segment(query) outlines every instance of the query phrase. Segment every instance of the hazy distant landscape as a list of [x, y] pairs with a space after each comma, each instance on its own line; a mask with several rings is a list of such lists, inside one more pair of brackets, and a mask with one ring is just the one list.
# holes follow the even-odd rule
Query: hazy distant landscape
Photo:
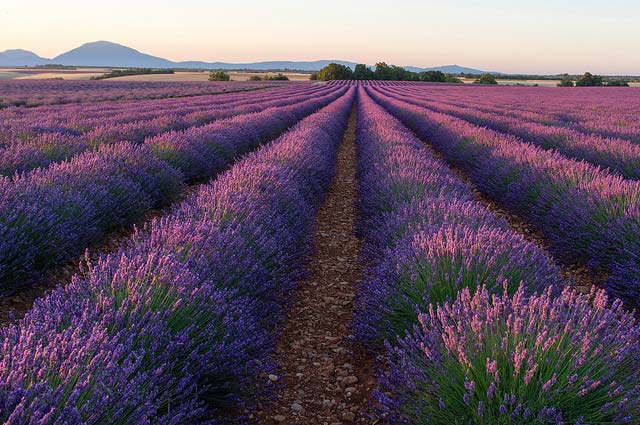
[[[123, 81], [205, 81], [209, 78], [207, 70], [227, 70], [234, 81], [245, 81], [254, 76], [259, 76], [263, 73], [284, 72], [291, 80], [300, 81], [308, 80], [313, 72], [317, 72], [331, 63], [335, 63], [354, 69], [358, 63], [338, 60], [298, 61], [272, 61], [248, 63], [235, 63], [190, 61], [176, 62], [142, 53], [129, 47], [105, 41], [99, 41], [84, 44], [76, 48], [50, 59], [41, 57], [30, 51], [15, 49], [0, 52], [0, 79], [50, 79], [85, 80], [98, 77], [112, 69], [143, 68], [176, 70], [173, 74], [155, 75], [141, 75], [120, 77], [116, 78]], [[475, 76], [488, 72], [483, 70], [455, 65], [447, 65], [428, 68], [404, 66], [406, 70], [415, 73], [430, 71], [437, 71], [447, 74], [459, 76], [464, 83], [471, 83], [475, 81]], [[497, 78], [498, 85], [527, 85], [554, 86], [561, 82], [561, 76], [547, 76], [543, 79], [530, 78], [526, 79], [505, 79], [499, 77], [508, 75], [495, 71], [491, 71]], [[640, 86], [640, 77], [624, 76], [632, 86]]]
[[[54, 64], [68, 66], [162, 68], [205, 69], [250, 70], [278, 70], [317, 71], [332, 62], [354, 67], [357, 63], [337, 60], [321, 60], [309, 62], [301, 61], [273, 61], [249, 63], [232, 63], [193, 61], [176, 62], [142, 53], [132, 48], [105, 41], [100, 41], [84, 44], [77, 48], [61, 54], [51, 59], [43, 58], [32, 52], [24, 50], [7, 50], [0, 53], [0, 67], [12, 67], [46, 65]], [[406, 67], [412, 71], [435, 70], [451, 73], [482, 73], [483, 71], [451, 65], [435, 68], [426, 68]]]
[[[0, 68], [0, 79], [30, 80], [49, 79], [78, 80], [88, 80], [102, 75], [111, 70], [110, 68], [78, 68], [73, 71], [42, 68], [37, 69], [13, 68]], [[178, 81], [208, 81], [209, 71], [177, 71], [172, 74], [142, 75], [127, 76], [111, 78], [112, 81], [162, 81], [167, 82]], [[269, 75], [275, 73], [267, 71], [258, 72], [242, 71], [228, 71], [233, 81], [246, 81], [253, 76]], [[310, 77], [310, 73], [294, 72], [289, 72], [285, 71], [284, 74], [288, 76], [292, 81], [308, 81]]]
[[97, 4], [67, 0], [35, 0], [0, 4], [0, 424], [58, 425], [201, 424], [221, 425], [640, 425], [640, 57], [634, 54], [640, 34], [640, 4], [619, 0], [602, 3], [540, 0], [534, 6], [501, 0], [441, 2], [401, 0], [391, 3], [330, 0], [312, 4], [291, 0], [229, 2], [118, 0]]

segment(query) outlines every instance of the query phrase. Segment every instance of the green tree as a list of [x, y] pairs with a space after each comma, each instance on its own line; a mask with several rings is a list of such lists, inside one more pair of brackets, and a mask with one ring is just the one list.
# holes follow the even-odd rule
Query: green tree
[[211, 71], [209, 75], [209, 81], [230, 81], [230, 76], [226, 73], [223, 71]]
[[573, 87], [574, 85], [573, 79], [567, 74], [563, 74], [561, 81], [556, 85], [559, 87]]
[[370, 80], [374, 79], [374, 73], [367, 65], [363, 64], [356, 64], [354, 72], [352, 77], [356, 80]]
[[392, 80], [405, 81], [419, 81], [419, 74], [409, 71], [402, 67], [394, 65], [391, 65], [391, 70]]
[[263, 80], [268, 81], [289, 81], [289, 78], [285, 75], [281, 73], [276, 74], [278, 75], [266, 75], [263, 79]]
[[474, 82], [474, 84], [489, 84], [493, 85], [498, 84], [498, 83], [494, 75], [489, 73], [484, 73], [479, 76]]
[[341, 80], [349, 80], [353, 79], [353, 71], [347, 66], [335, 63], [331, 63], [319, 70], [317, 78], [322, 81]]
[[317, 81], [318, 79], [318, 73], [316, 72], [312, 72], [310, 75], [310, 80], [313, 81]]
[[452, 74], [445, 74], [445, 82], [447, 83], [464, 84], [464, 82], [459, 78]]
[[261, 81], [262, 79], [261, 77], [257, 75], [254, 75], [249, 77], [249, 81]]
[[446, 82], [446, 77], [444, 73], [440, 71], [437, 71], [432, 70], [428, 71], [419, 73], [419, 77], [420, 81], [429, 82]]
[[621, 79], [615, 79], [613, 80], [609, 80], [606, 85], [610, 87], [629, 87], [629, 85], [628, 81]]
[[600, 76], [591, 74], [590, 72], [585, 72], [583, 76], [578, 79], [575, 84], [577, 87], [596, 86], [603, 86], [603, 78]]
[[394, 80], [394, 72], [393, 68], [388, 65], [384, 62], [379, 62], [375, 64], [374, 77], [375, 80]]

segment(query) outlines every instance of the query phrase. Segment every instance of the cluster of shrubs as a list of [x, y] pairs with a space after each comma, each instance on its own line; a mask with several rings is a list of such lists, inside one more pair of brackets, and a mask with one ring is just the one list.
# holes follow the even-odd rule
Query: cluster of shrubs
[[488, 73], [482, 73], [475, 81], [474, 79], [474, 84], [478, 84], [497, 85], [498, 83], [494, 74]]
[[629, 87], [628, 81], [621, 79], [613, 79], [605, 82], [603, 77], [598, 75], [594, 75], [589, 72], [586, 72], [574, 82], [573, 78], [567, 74], [564, 75], [562, 79], [557, 85], [559, 87], [599, 87], [603, 86], [618, 87]]
[[174, 74], [174, 69], [162, 69], [140, 68], [132, 68], [130, 69], [119, 69], [113, 70], [100, 76], [94, 76], [90, 78], [93, 80], [100, 80], [119, 77], [128, 76], [138, 75], [159, 74]]
[[411, 72], [399, 66], [393, 65], [389, 65], [384, 62], [378, 62], [373, 69], [364, 64], [357, 64], [353, 70], [347, 66], [336, 63], [331, 63], [323, 68], [317, 73], [312, 74], [311, 79], [324, 81], [339, 80], [381, 80], [434, 82], [451, 83], [463, 83], [460, 79], [453, 75], [437, 71]]
[[41, 64], [33, 66], [34, 69], [47, 69], [66, 70], [76, 70], [77, 68], [78, 67], [59, 64]]
[[[265, 76], [253, 75], [247, 80], [252, 81], [289, 81], [289, 78], [285, 75], [281, 73], [274, 74], [276, 75], [268, 74], [263, 75]], [[211, 71], [209, 75], [209, 81], [230, 81], [231, 79], [230, 75], [223, 71]]]
[[211, 81], [230, 81], [231, 79], [230, 75], [223, 71], [211, 71], [208, 80]]
[[285, 75], [281, 73], [277, 73], [279, 74], [273, 75], [267, 74], [263, 76], [258, 75], [254, 75], [249, 78], [249, 81], [289, 81], [289, 78]]

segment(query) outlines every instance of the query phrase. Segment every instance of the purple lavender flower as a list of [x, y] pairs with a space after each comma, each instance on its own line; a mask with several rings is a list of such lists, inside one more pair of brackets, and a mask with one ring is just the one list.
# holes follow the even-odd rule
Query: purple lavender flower
[[[268, 108], [260, 112], [241, 116], [180, 133], [172, 133], [169, 143], [159, 144], [152, 140], [142, 146], [124, 142], [105, 145], [94, 151], [87, 151], [69, 160], [10, 179], [0, 176], [0, 250], [0, 293], [9, 290], [24, 277], [41, 271], [60, 261], [80, 254], [90, 242], [98, 240], [106, 233], [131, 224], [142, 217], [150, 208], [157, 208], [175, 200], [183, 187], [186, 177], [192, 180], [208, 178], [220, 172], [240, 155], [244, 154], [286, 130], [289, 126], [343, 95], [348, 88], [332, 88], [321, 96], [299, 101], [295, 96], [288, 99], [285, 106]], [[193, 161], [173, 161], [167, 154], [168, 149], [179, 158], [192, 158]], [[171, 166], [168, 161], [177, 167], [186, 167], [179, 170]]]
[[[553, 296], [550, 290], [527, 297], [522, 287], [513, 295], [494, 295], [484, 286], [473, 293], [468, 289], [463, 289], [455, 301], [429, 308], [420, 318], [421, 327], [390, 350], [387, 359], [388, 374], [382, 377], [382, 390], [397, 395], [396, 404], [380, 397], [391, 420], [406, 423], [422, 423], [428, 420], [438, 423], [454, 423], [459, 420], [480, 423], [522, 422], [531, 417], [555, 423], [637, 423], [640, 404], [640, 348], [637, 342], [640, 335], [640, 326], [632, 314], [623, 310], [620, 302], [610, 303], [603, 291], [594, 290], [588, 295], [579, 294], [571, 289], [564, 290], [560, 296]], [[450, 377], [473, 376], [476, 389], [491, 388], [491, 392], [478, 391], [473, 394], [483, 402], [484, 415], [480, 416], [477, 407], [464, 401], [469, 384]], [[522, 363], [531, 368], [531, 363], [540, 364], [533, 378], [527, 382], [524, 367], [517, 371], [512, 358], [517, 351], [524, 356]], [[501, 382], [488, 382], [479, 378], [490, 376], [485, 353], [491, 353], [500, 371]], [[451, 407], [444, 411], [434, 408], [438, 398]], [[551, 343], [534, 345], [539, 335]], [[608, 389], [613, 385], [622, 387], [618, 395]], [[505, 397], [490, 397], [495, 391]], [[413, 400], [423, 400], [419, 405]]]
[[357, 296], [354, 326], [356, 337], [372, 348], [378, 348], [385, 339], [392, 340], [417, 324], [417, 309], [432, 303], [454, 298], [460, 289], [486, 284], [499, 291], [505, 284], [512, 293], [522, 281], [531, 290], [560, 285], [562, 281], [558, 270], [538, 248], [510, 230], [505, 223], [472, 199], [471, 189], [443, 163], [433, 158], [424, 145], [360, 89], [358, 127], [357, 136], [362, 219], [359, 228], [366, 238], [364, 251], [370, 264]]
[[523, 216], [549, 237], [555, 249], [568, 260], [617, 271], [609, 285], [614, 295], [624, 296], [625, 301], [634, 306], [637, 300], [638, 277], [637, 273], [640, 254], [640, 182], [628, 180], [585, 162], [578, 162], [557, 152], [548, 151], [524, 142], [517, 137], [474, 125], [455, 117], [412, 104], [389, 95], [387, 88], [367, 87], [367, 91], [379, 103], [398, 117], [421, 137], [428, 141], [450, 161], [464, 168], [480, 189], [505, 206]]
[[246, 397], [260, 395], [265, 389], [259, 375], [272, 369], [271, 361], [276, 339], [271, 330], [282, 312], [288, 291], [300, 275], [314, 213], [332, 179], [337, 149], [346, 127], [354, 96], [353, 88], [347, 94], [304, 120], [281, 137], [241, 161], [211, 184], [204, 186], [170, 214], [147, 225], [118, 252], [89, 263], [83, 274], [38, 301], [22, 321], [0, 331], [0, 420], [10, 423], [40, 422], [81, 423], [161, 423], [228, 422], [227, 409], [239, 410]]

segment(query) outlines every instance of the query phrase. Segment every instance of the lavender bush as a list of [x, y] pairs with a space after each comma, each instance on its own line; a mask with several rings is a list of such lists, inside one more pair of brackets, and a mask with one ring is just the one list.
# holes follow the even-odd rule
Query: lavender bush
[[81, 152], [124, 140], [141, 144], [146, 138], [179, 131], [204, 125], [213, 121], [245, 114], [260, 112], [273, 107], [287, 106], [323, 96], [333, 91], [331, 87], [294, 86], [285, 90], [273, 90], [268, 93], [262, 91], [223, 96], [208, 96], [203, 98], [138, 102], [115, 102], [87, 107], [86, 105], [49, 108], [36, 108], [25, 112], [21, 110], [0, 112], [0, 174], [9, 176], [68, 159]]
[[312, 217], [332, 177], [337, 148], [345, 131], [354, 93], [352, 88], [346, 95], [306, 119], [277, 140], [244, 159], [180, 205], [172, 215], [155, 220], [134, 236], [120, 252], [102, 258], [71, 283], [39, 301], [21, 322], [0, 331], [1, 348], [0, 387], [0, 419], [9, 422], [158, 423], [229, 422], [227, 407], [241, 408], [243, 400], [264, 391], [258, 373], [271, 371], [270, 357], [275, 343], [273, 325], [282, 313], [287, 291], [300, 272]]
[[554, 88], [535, 87], [479, 87], [469, 91], [466, 87], [405, 84], [395, 84], [394, 91], [404, 94], [419, 95], [423, 99], [435, 100], [454, 106], [464, 108], [472, 108], [479, 111], [516, 118], [522, 121], [579, 131], [585, 134], [592, 134], [610, 138], [621, 138], [636, 143], [640, 143], [640, 126], [637, 121], [637, 115], [640, 110], [640, 102], [633, 91], [610, 88], [592, 88], [573, 91], [559, 91]]
[[376, 100], [438, 149], [449, 160], [466, 169], [479, 188], [510, 209], [526, 217], [551, 239], [554, 249], [568, 260], [611, 271], [616, 267], [616, 273], [609, 285], [612, 289], [622, 284], [628, 287], [623, 291], [616, 289], [614, 293], [623, 295], [630, 306], [637, 306], [638, 282], [637, 272], [640, 249], [640, 183], [622, 178], [586, 163], [573, 161], [555, 152], [546, 151], [523, 142], [518, 138], [475, 126], [456, 118], [411, 105], [388, 97], [378, 89], [371, 92]]
[[[25, 275], [38, 272], [58, 262], [80, 254], [90, 242], [96, 241], [104, 234], [120, 226], [129, 225], [151, 208], [166, 204], [175, 198], [183, 186], [186, 173], [189, 180], [208, 178], [221, 171], [240, 155], [247, 152], [285, 130], [291, 125], [342, 95], [348, 88], [338, 88], [327, 95], [278, 108], [269, 108], [259, 113], [228, 119], [183, 134], [175, 133], [161, 144], [153, 140], [141, 146], [125, 143], [102, 147], [98, 151], [85, 153], [71, 160], [12, 179], [0, 177], [0, 272], [1, 290], [8, 291]], [[190, 161], [172, 161], [172, 158], [190, 158]], [[168, 163], [186, 167], [179, 171]]]
[[605, 167], [627, 178], [634, 179], [640, 179], [640, 145], [630, 141], [623, 139], [583, 133], [574, 129], [558, 126], [548, 126], [542, 123], [530, 122], [519, 117], [512, 117], [505, 115], [502, 111], [495, 113], [481, 111], [467, 107], [461, 107], [447, 104], [441, 101], [425, 100], [413, 93], [405, 91], [399, 92], [385, 92], [396, 99], [405, 101], [418, 106], [457, 117], [478, 125], [516, 136], [527, 142], [545, 149], [554, 149], [571, 158], [579, 160], [585, 160], [593, 164]]
[[154, 157], [148, 148], [121, 144], [116, 144], [97, 151], [83, 154], [71, 161], [59, 164], [45, 170], [39, 170], [29, 176], [14, 179], [0, 178], [1, 195], [0, 212], [0, 277], [3, 291], [10, 290], [19, 278], [47, 267], [72, 255], [81, 253], [85, 246], [102, 235], [136, 219], [149, 209], [158, 206], [176, 198], [183, 186], [183, 176], [165, 162]]
[[611, 309], [604, 291], [593, 291], [588, 295], [581, 295], [570, 289], [564, 290], [559, 298], [548, 291], [528, 298], [521, 287], [513, 296], [506, 294], [494, 295], [484, 286], [472, 296], [468, 288], [463, 289], [454, 302], [429, 307], [426, 313], [420, 315], [420, 326], [414, 334], [403, 339], [387, 356], [388, 373], [384, 376], [382, 390], [377, 395], [383, 413], [393, 423], [521, 424], [538, 423], [572, 424], [638, 423], [640, 419], [640, 327], [632, 315], [622, 310], [620, 301], [614, 301]]
[[386, 339], [392, 340], [410, 330], [417, 321], [417, 310], [430, 304], [453, 299], [462, 288], [474, 288], [484, 284], [497, 291], [505, 281], [511, 294], [523, 282], [532, 291], [551, 286], [557, 289], [562, 283], [558, 268], [536, 247], [509, 229], [506, 223], [472, 199], [471, 189], [444, 164], [433, 158], [424, 145], [379, 106], [361, 88], [359, 100], [358, 130], [357, 134], [362, 222], [360, 228], [365, 238], [365, 259], [369, 265], [356, 298], [355, 336], [375, 350]]
[[236, 157], [247, 152], [259, 144], [280, 134], [293, 124], [317, 109], [344, 94], [345, 88], [317, 94], [313, 96], [306, 95], [301, 98], [289, 98], [286, 103], [276, 107], [267, 107], [259, 112], [244, 114], [231, 118], [219, 120], [210, 124], [177, 132], [169, 132], [147, 139], [144, 144], [151, 148], [156, 155], [182, 171], [186, 178], [191, 181], [211, 177]]

